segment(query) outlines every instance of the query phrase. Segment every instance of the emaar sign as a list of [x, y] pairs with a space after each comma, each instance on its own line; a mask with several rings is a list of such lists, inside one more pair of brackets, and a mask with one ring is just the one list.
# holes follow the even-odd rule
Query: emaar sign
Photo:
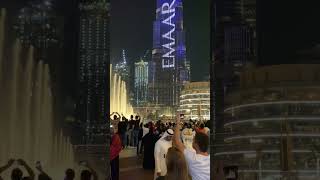
[[176, 14], [175, 9], [175, 4], [176, 0], [172, 0], [172, 2], [171, 3], [167, 2], [163, 3], [161, 7], [161, 13], [162, 19], [161, 26], [162, 32], [165, 33], [161, 35], [162, 37], [162, 45], [164, 53], [163, 52], [162, 59], [162, 67], [165, 68], [171, 68], [175, 67], [175, 45], [176, 47], [175, 31], [176, 27], [175, 26], [174, 18]]

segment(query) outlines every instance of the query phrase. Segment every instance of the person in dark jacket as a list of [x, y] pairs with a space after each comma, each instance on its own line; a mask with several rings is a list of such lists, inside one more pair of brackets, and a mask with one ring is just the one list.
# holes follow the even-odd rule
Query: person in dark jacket
[[139, 148], [137, 147], [138, 145], [138, 137], [139, 133], [140, 117], [138, 116], [135, 117], [133, 132], [133, 146]]
[[153, 126], [149, 126], [149, 133], [145, 135], [142, 139], [142, 143], [144, 144], [144, 151], [143, 164], [143, 168], [146, 169], [153, 170], [155, 167], [154, 151], [155, 147], [155, 143], [156, 143], [158, 139], [156, 135], [154, 133], [154, 128]]
[[122, 148], [124, 149], [126, 145], [126, 129], [127, 131], [126, 127], [127, 129], [126, 125], [126, 121], [125, 123], [126, 118], [124, 117], [122, 117], [122, 122], [121, 120], [118, 124], [118, 130], [121, 140], [122, 144]]
[[140, 123], [139, 131], [138, 136], [137, 152], [137, 155], [142, 154], [142, 144], [143, 146], [142, 140], [143, 132], [142, 123]]

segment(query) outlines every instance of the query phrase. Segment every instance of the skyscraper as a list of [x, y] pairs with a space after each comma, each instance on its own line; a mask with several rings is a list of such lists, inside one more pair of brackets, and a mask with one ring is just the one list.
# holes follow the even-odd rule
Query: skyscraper
[[223, 135], [224, 107], [224, 100], [227, 94], [231, 92], [234, 88], [238, 86], [240, 81], [239, 77], [240, 73], [244, 67], [257, 61], [256, 30], [256, 0], [213, 0], [212, 22], [213, 38], [212, 37], [213, 55], [212, 69], [213, 73], [212, 78], [213, 82], [211, 88], [212, 105], [213, 117], [216, 131], [215, 138], [215, 146], [218, 147], [223, 143], [223, 138], [219, 135]]
[[256, 43], [256, 5], [255, 0], [216, 0], [214, 4], [215, 7], [214, 12], [214, 45], [215, 49], [214, 52], [215, 60], [222, 63], [227, 73], [224, 74], [225, 87], [227, 91], [233, 86], [237, 86], [239, 79], [239, 74], [244, 66], [252, 63], [256, 63], [257, 52]]
[[155, 104], [162, 106], [177, 107], [179, 100], [179, 95], [183, 84], [189, 81], [190, 75], [189, 63], [186, 57], [185, 34], [183, 26], [183, 6], [181, 0], [158, 0], [157, 2], [156, 19], [153, 25], [153, 39], [152, 62], [155, 65], [154, 76], [150, 78], [154, 81], [150, 85], [151, 101]]
[[134, 78], [135, 94], [135, 105], [139, 106], [142, 105], [147, 102], [148, 92], [148, 83], [149, 67], [148, 62], [143, 61], [143, 59], [139, 60], [141, 61], [135, 63], [135, 74]]
[[122, 80], [124, 80], [128, 86], [130, 84], [129, 81], [130, 70], [128, 64], [127, 55], [125, 50], [123, 48], [121, 56], [121, 61], [115, 65], [115, 72], [122, 77]]
[[108, 83], [108, 79], [107, 75], [109, 55], [109, 4], [104, 0], [96, 0], [88, 1], [82, 0], [79, 5], [80, 11], [80, 15], [79, 66], [79, 81], [80, 101], [78, 105], [78, 110], [79, 118], [85, 128], [84, 143], [97, 144], [105, 143], [106, 139], [104, 136], [106, 127], [109, 125], [107, 121], [109, 112], [108, 114], [107, 104], [109, 101], [107, 93]]

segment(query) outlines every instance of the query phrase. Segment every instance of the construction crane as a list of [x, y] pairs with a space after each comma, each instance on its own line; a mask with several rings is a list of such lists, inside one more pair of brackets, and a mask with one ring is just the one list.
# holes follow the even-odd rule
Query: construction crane
[[149, 53], [149, 49], [147, 49], [145, 53], [146, 54], [144, 54], [142, 59], [146, 59], [146, 58]]

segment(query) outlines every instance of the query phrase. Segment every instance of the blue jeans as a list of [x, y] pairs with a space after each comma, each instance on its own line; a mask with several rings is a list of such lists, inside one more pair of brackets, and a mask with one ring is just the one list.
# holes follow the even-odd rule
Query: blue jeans
[[127, 142], [128, 146], [132, 146], [132, 141], [133, 137], [132, 139], [133, 135], [132, 136], [133, 131], [132, 130], [128, 130], [127, 133], [127, 138], [128, 136]]
[[135, 146], [135, 148], [138, 144], [138, 140], [139, 130], [133, 130], [133, 146]]
[[120, 133], [121, 143], [122, 141], [122, 145], [124, 148], [127, 144], [127, 138], [126, 133], [122, 133], [121, 135]]

